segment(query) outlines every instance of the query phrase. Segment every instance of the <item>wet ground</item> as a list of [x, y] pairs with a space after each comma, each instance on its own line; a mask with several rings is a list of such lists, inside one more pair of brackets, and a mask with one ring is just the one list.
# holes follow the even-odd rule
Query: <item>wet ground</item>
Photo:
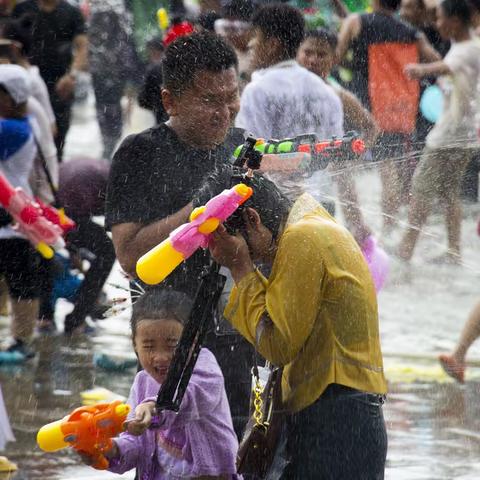
[[[479, 479], [480, 474], [480, 341], [471, 348], [470, 359], [477, 360], [468, 371], [466, 384], [461, 386], [451, 381], [441, 370], [436, 361], [438, 353], [449, 350], [456, 340], [469, 311], [480, 297], [479, 285], [480, 267], [480, 238], [476, 236], [476, 222], [480, 215], [480, 204], [466, 205], [463, 236], [464, 254], [462, 267], [432, 265], [428, 260], [443, 252], [446, 239], [441, 215], [433, 215], [410, 267], [394, 262], [389, 282], [379, 296], [381, 331], [387, 377], [390, 385], [390, 393], [385, 408], [389, 437], [389, 447], [386, 479], [397, 480]], [[77, 457], [70, 451], [45, 455], [35, 445], [35, 433], [41, 425], [59, 418], [81, 404], [81, 392], [96, 386], [103, 387], [122, 395], [127, 395], [135, 370], [113, 373], [94, 366], [94, 354], [109, 353], [118, 358], [132, 357], [126, 314], [97, 323], [97, 335], [68, 343], [60, 336], [36, 339], [39, 354], [35, 360], [23, 366], [0, 368], [0, 381], [17, 442], [9, 444], [6, 454], [21, 467], [14, 479], [86, 479], [99, 480], [121, 477], [80, 466]], [[97, 126], [94, 121], [91, 103], [77, 109], [66, 153], [69, 158], [79, 155], [96, 156], [100, 151]], [[377, 170], [366, 169], [357, 171], [357, 180], [366, 217], [376, 231], [380, 231], [379, 199], [380, 187]], [[149, 120], [148, 115], [135, 110], [129, 129], [137, 130]], [[401, 231], [401, 225], [384, 241], [388, 245], [396, 245]], [[70, 307], [64, 302], [59, 309], [57, 321], [61, 329], [63, 317]], [[2, 319], [0, 333], [7, 335], [8, 319]], [[112, 276], [115, 283], [125, 283], [117, 269]], [[126, 293], [109, 287], [109, 297]], [[405, 219], [405, 211], [397, 217], [400, 222]], [[123, 478], [134, 478], [128, 474]]]

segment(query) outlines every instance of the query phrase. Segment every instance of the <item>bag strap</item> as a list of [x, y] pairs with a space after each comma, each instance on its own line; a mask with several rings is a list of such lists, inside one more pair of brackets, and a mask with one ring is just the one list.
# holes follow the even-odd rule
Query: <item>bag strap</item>
[[51, 191], [52, 195], [54, 199], [54, 204], [56, 208], [60, 207], [57, 188], [55, 186], [45, 157], [43, 153], [39, 142], [35, 135], [32, 135], [37, 149], [37, 154], [44, 172]]

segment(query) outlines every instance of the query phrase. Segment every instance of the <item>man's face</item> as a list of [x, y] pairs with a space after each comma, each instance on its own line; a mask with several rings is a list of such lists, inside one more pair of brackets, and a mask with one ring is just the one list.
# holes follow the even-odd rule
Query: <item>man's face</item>
[[327, 42], [320, 39], [311, 38], [307, 38], [302, 44], [299, 49], [297, 57], [297, 61], [303, 66], [325, 80], [327, 78], [334, 65], [334, 54], [333, 50]]
[[445, 13], [442, 7], [439, 5], [437, 8], [436, 26], [443, 40], [447, 40], [451, 38], [461, 26], [459, 19], [455, 17], [448, 17]]
[[409, 22], [414, 25], [420, 25], [425, 19], [425, 10], [421, 8], [420, 4], [418, 0], [402, 0], [400, 12], [400, 16], [405, 20]]
[[236, 70], [232, 67], [221, 72], [201, 71], [196, 74], [192, 85], [180, 94], [176, 95], [169, 94], [171, 105], [166, 108], [171, 117], [176, 117], [176, 122], [181, 125], [185, 139], [193, 145], [202, 148], [211, 148], [222, 143], [239, 110], [240, 103]]

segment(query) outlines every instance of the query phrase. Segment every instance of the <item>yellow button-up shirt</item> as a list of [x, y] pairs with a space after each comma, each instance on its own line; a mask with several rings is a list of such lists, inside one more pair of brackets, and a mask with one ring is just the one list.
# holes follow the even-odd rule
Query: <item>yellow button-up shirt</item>
[[285, 367], [282, 382], [283, 399], [287, 409], [293, 412], [303, 409], [317, 400], [329, 384], [335, 383], [368, 392], [384, 394], [387, 389], [383, 371], [383, 363], [380, 345], [376, 293], [370, 273], [361, 251], [350, 233], [336, 222], [310, 195], [304, 194], [296, 201], [291, 210], [284, 230], [279, 239], [277, 253], [268, 280], [258, 270], [245, 276], [233, 289], [224, 314], [239, 332], [252, 343], [265, 358], [275, 365]]

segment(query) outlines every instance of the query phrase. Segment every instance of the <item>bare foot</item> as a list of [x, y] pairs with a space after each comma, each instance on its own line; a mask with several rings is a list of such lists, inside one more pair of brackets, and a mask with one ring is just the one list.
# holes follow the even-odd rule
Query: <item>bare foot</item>
[[438, 357], [441, 365], [445, 372], [450, 376], [460, 383], [464, 383], [465, 366], [465, 362], [460, 362], [451, 355], [443, 354]]
[[437, 257], [435, 257], [429, 260], [428, 263], [439, 265], [461, 265], [462, 262], [460, 254], [448, 251], [447, 252]]

